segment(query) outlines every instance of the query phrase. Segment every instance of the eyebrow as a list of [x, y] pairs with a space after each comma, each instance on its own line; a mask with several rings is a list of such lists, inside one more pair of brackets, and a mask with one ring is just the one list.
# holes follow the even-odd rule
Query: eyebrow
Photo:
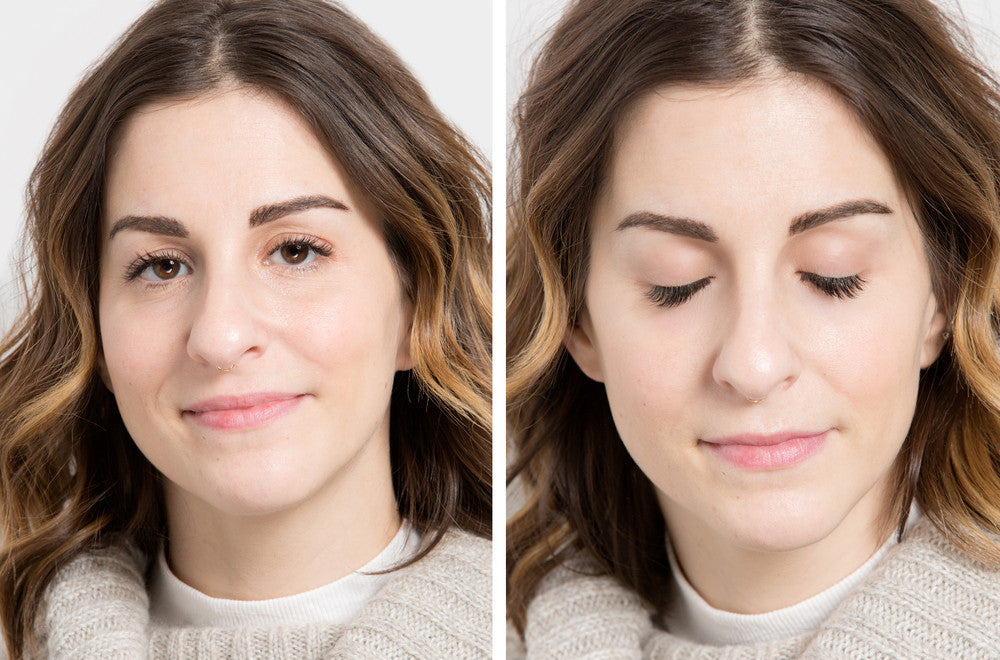
[[847, 201], [822, 209], [804, 213], [796, 217], [789, 229], [789, 235], [793, 236], [829, 222], [856, 216], [870, 214], [892, 214], [893, 210], [886, 205], [876, 201], [867, 199]]
[[[290, 214], [316, 208], [329, 208], [346, 211], [351, 210], [345, 203], [325, 195], [305, 195], [288, 200], [258, 207], [251, 212], [248, 223], [249, 227], [254, 228]], [[127, 215], [117, 220], [113, 225], [109, 234], [109, 240], [122, 230], [132, 230], [161, 235], [182, 238], [187, 238], [189, 234], [185, 226], [176, 219], [164, 216]]]
[[713, 229], [706, 224], [692, 219], [659, 214], [647, 211], [643, 211], [628, 215], [618, 226], [617, 231], [635, 227], [643, 227], [713, 243], [718, 242], [718, 238]]
[[[713, 243], [719, 242], [718, 236], [710, 226], [702, 222], [688, 218], [665, 215], [647, 211], [642, 211], [628, 215], [618, 226], [617, 231], [635, 227], [642, 227]], [[838, 220], [865, 214], [892, 214], [893, 210], [885, 204], [868, 199], [846, 201], [822, 209], [805, 212], [795, 217], [789, 227], [789, 236], [793, 236], [827, 223]]]

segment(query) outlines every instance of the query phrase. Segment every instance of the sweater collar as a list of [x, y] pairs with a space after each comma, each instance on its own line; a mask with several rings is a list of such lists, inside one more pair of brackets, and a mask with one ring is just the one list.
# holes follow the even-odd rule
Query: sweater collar
[[883, 657], [995, 657], [1000, 627], [1000, 570], [980, 564], [955, 548], [925, 516], [911, 527], [901, 543], [890, 549], [868, 577], [813, 631], [777, 641], [720, 646], [687, 641], [653, 624], [653, 615], [634, 593], [609, 576], [600, 574], [584, 556], [570, 566], [555, 568], [542, 582], [528, 609], [524, 642], [529, 657], [618, 657], [722, 659], [726, 658]]
[[[899, 539], [894, 532], [885, 543], [867, 560], [850, 574], [820, 593], [793, 605], [769, 612], [756, 614], [740, 614], [718, 609], [709, 604], [687, 580], [677, 560], [671, 542], [667, 541], [668, 555], [677, 597], [663, 617], [666, 628], [679, 638], [695, 642], [714, 645], [744, 644], [774, 641], [789, 638], [816, 630], [826, 620], [845, 597], [862, 583]], [[915, 502], [911, 507], [906, 530], [921, 516]]]
[[149, 623], [149, 604], [143, 573], [145, 559], [129, 547], [114, 547], [82, 554], [61, 569], [47, 590], [44, 612], [38, 623], [38, 638], [49, 660], [88, 658], [270, 657], [489, 657], [491, 647], [490, 624], [490, 542], [466, 532], [451, 530], [431, 552], [413, 564], [398, 570], [348, 624], [317, 624], [277, 627], [221, 628], [192, 627], [168, 628]]

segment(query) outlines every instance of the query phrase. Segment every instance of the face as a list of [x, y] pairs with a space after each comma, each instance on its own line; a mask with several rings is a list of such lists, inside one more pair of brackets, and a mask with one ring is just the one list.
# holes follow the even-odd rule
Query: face
[[135, 114], [125, 126], [111, 158], [105, 189], [100, 266], [99, 312], [105, 380], [114, 393], [125, 425], [139, 448], [166, 479], [168, 498], [195, 499], [232, 515], [283, 511], [316, 497], [347, 477], [381, 483], [388, 472], [388, 404], [395, 371], [409, 368], [410, 308], [379, 230], [376, 214], [295, 111], [268, 95], [237, 89], [145, 108]]
[[883, 153], [832, 92], [808, 79], [787, 77], [752, 82], [735, 88], [669, 87], [647, 95], [622, 123], [607, 180], [592, 215], [590, 267], [581, 322], [567, 335], [567, 348], [587, 375], [604, 383], [616, 426], [631, 456], [654, 484], [671, 532], [690, 528], [748, 549], [789, 550], [816, 542], [856, 517], [872, 519], [884, 513], [890, 472], [913, 417], [920, 369], [930, 364], [940, 351], [945, 318], [937, 309], [918, 225]]

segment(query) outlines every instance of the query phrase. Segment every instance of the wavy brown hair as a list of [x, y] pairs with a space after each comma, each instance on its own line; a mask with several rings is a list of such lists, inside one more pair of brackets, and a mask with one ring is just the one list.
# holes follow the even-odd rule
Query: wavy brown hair
[[0, 346], [0, 511], [3, 545], [0, 555], [0, 618], [8, 651], [15, 657], [30, 651], [45, 589], [59, 568], [84, 550], [131, 541], [149, 557], [166, 535], [158, 473], [135, 446], [124, 427], [113, 398], [97, 374], [100, 338], [96, 317], [101, 200], [110, 147], [125, 121], [140, 107], [170, 99], [189, 98], [220, 87], [242, 86], [271, 92], [298, 111], [378, 211], [385, 240], [414, 309], [411, 343], [413, 371], [397, 373], [391, 397], [390, 447], [394, 490], [401, 515], [422, 532], [420, 558], [453, 526], [490, 536], [490, 312], [489, 179], [482, 156], [445, 120], [394, 52], [340, 6], [316, 0], [163, 0], [143, 14], [70, 95], [29, 182], [26, 241], [34, 253], [33, 273], [23, 276], [27, 307]]
[[568, 9], [542, 48], [517, 107], [508, 234], [508, 412], [513, 455], [507, 481], [518, 480], [526, 502], [508, 523], [508, 615], [523, 632], [527, 607], [542, 577], [573, 554], [584, 550], [603, 571], [640, 595], [651, 608], [664, 608], [670, 577], [664, 541], [665, 525], [652, 485], [627, 453], [615, 429], [603, 385], [588, 379], [568, 356], [561, 341], [582, 310], [588, 266], [589, 217], [612, 155], [616, 130], [627, 108], [656, 87], [673, 84], [731, 84], [778, 71], [805, 75], [834, 89], [885, 152], [915, 211], [930, 261], [935, 294], [954, 322], [951, 337], [939, 359], [921, 374], [915, 416], [894, 467], [895, 481], [890, 521], [901, 532], [913, 498], [948, 540], [976, 559], [1000, 567], [1000, 551], [988, 534], [1000, 532], [1000, 362], [998, 348], [1000, 276], [1000, 97], [997, 83], [975, 58], [954, 24], [928, 0], [578, 0]]

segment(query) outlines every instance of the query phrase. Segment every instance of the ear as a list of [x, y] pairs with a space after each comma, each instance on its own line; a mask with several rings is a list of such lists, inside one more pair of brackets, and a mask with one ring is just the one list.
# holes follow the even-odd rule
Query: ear
[[114, 395], [114, 390], [111, 381], [105, 358], [102, 350], [99, 354], [97, 360], [98, 372], [102, 381], [108, 390]]
[[593, 328], [589, 318], [589, 314], [585, 308], [580, 313], [577, 324], [567, 329], [563, 342], [571, 356], [583, 373], [593, 380], [603, 382], [603, 371], [601, 366], [600, 353], [594, 341]]
[[937, 302], [935, 297], [932, 293], [928, 308], [929, 319], [921, 348], [920, 363], [920, 368], [924, 369], [930, 366], [940, 354], [946, 342], [947, 337], [948, 317]]
[[413, 304], [407, 300], [404, 304], [404, 306], [400, 328], [400, 337], [397, 349], [396, 371], [406, 371], [412, 369], [413, 365], [411, 349], [413, 318]]

